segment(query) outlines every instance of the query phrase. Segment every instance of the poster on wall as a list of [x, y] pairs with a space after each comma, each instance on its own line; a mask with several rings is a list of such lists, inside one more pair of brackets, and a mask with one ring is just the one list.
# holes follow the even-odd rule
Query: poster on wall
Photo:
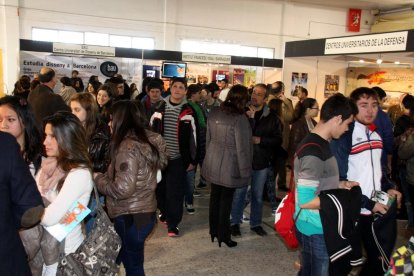
[[237, 68], [233, 70], [233, 85], [238, 85], [236, 84], [243, 85], [244, 85], [245, 75], [245, 70], [243, 69]]
[[72, 65], [72, 57], [48, 55], [50, 56], [45, 56], [46, 63], [45, 64], [46, 67], [49, 67], [55, 70], [58, 79], [59, 79], [64, 76], [66, 76], [71, 77]]
[[43, 66], [46, 66], [46, 60], [45, 62], [46, 53], [28, 52], [21, 51], [20, 54], [20, 75], [28, 75], [31, 79], [35, 73], [37, 74]]
[[401, 92], [412, 93], [414, 90], [414, 70], [406, 68], [380, 68], [358, 67], [349, 67], [347, 70], [347, 83], [346, 90], [347, 94], [351, 93], [355, 89], [359, 87], [371, 87], [378, 86], [386, 91], [395, 92]]
[[193, 74], [186, 74], [187, 82], [189, 84], [195, 84], [197, 81], [197, 76]]
[[201, 84], [208, 84], [208, 76], [206, 75], [197, 75], [197, 82]]
[[253, 88], [256, 83], [256, 71], [254, 70], [245, 70], [244, 85], [249, 88]]
[[291, 96], [297, 96], [297, 89], [300, 87], [307, 88], [308, 77], [308, 73], [304, 73], [292, 72], [291, 92]]
[[325, 99], [337, 93], [338, 93], [339, 87], [339, 75], [325, 75], [325, 79], [324, 96]]

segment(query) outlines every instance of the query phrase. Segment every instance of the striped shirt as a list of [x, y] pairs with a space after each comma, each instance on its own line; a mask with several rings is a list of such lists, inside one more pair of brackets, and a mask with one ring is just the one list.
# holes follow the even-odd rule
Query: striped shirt
[[168, 155], [170, 160], [177, 159], [181, 157], [179, 148], [178, 133], [178, 118], [183, 106], [186, 102], [185, 99], [181, 104], [177, 105], [172, 105], [169, 100], [169, 98], [165, 99], [166, 102], [164, 118], [164, 137], [166, 144]]
[[[296, 207], [295, 218], [299, 212], [301, 205], [310, 202], [323, 190], [336, 189], [339, 187], [339, 173], [336, 159], [330, 151], [329, 142], [316, 134], [310, 132], [302, 141], [297, 148], [300, 149], [302, 145], [309, 143], [314, 143], [320, 145], [310, 145], [303, 147], [294, 160], [294, 176], [297, 184], [296, 195]], [[303, 209], [300, 214], [296, 222], [297, 229], [303, 234], [308, 236], [316, 234], [323, 234], [322, 223], [320, 217], [319, 210], [315, 209]]]

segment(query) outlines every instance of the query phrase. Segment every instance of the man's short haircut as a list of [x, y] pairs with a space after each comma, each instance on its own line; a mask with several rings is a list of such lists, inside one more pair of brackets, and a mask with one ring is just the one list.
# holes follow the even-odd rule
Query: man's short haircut
[[208, 83], [209, 89], [213, 94], [214, 92], [219, 90], [219, 86], [214, 82], [211, 82], [209, 85]]
[[378, 95], [373, 89], [366, 87], [360, 87], [356, 89], [350, 94], [350, 98], [354, 101], [355, 104], [361, 97], [367, 98], [371, 98], [371, 97], [378, 101], [379, 101], [378, 96]]
[[259, 84], [254, 85], [254, 88], [259, 87], [265, 90], [265, 97], [266, 99], [269, 95], [269, 90], [266, 84], [262, 83], [257, 83]]
[[300, 91], [307, 96], [308, 96], [308, 90], [307, 89], [303, 87], [299, 87], [298, 90]]
[[188, 86], [187, 93], [187, 99], [190, 99], [192, 95], [197, 93], [201, 92], [202, 88], [200, 85], [196, 84], [192, 84]]
[[75, 70], [72, 70], [71, 74], [72, 73], [73, 74], [74, 73], [79, 74], [79, 71]]
[[60, 81], [63, 85], [67, 86], [71, 86], [71, 79], [68, 77], [65, 76], [61, 78]]
[[382, 100], [387, 96], [386, 93], [381, 87], [376, 86], [371, 88], [377, 93], [379, 100]]
[[164, 89], [163, 84], [162, 84], [154, 79], [150, 81], [147, 86], [148, 91], [150, 91], [152, 89], [159, 89], [162, 93]]
[[[40, 72], [39, 73], [38, 78], [41, 83], [47, 83], [51, 81], [52, 81], [55, 76], [55, 71], [51, 68], [42, 68]], [[45, 72], [41, 73], [43, 69], [43, 71]]]
[[404, 97], [402, 101], [402, 106], [403, 104], [404, 108], [409, 109], [409, 110], [414, 109], [414, 96], [410, 95], [408, 95]]
[[337, 93], [326, 100], [322, 106], [320, 113], [320, 118], [323, 122], [327, 122], [332, 118], [341, 115], [343, 121], [348, 119], [352, 115], [356, 115], [358, 111], [356, 106], [354, 102], [350, 99], [339, 93]]
[[184, 84], [186, 90], [187, 88], [187, 80], [184, 78], [173, 78], [171, 83], [171, 87], [174, 83], [179, 82], [181, 83]]

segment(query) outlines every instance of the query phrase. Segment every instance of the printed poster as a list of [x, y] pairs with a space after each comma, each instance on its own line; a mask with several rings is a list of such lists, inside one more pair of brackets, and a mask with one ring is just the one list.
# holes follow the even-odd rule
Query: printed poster
[[414, 89], [414, 70], [407, 68], [380, 68], [358, 67], [349, 67], [347, 70], [347, 82], [346, 91], [348, 95], [355, 89], [359, 87], [371, 87], [378, 86], [388, 92], [401, 92], [412, 93]]
[[244, 80], [244, 84], [246, 87], [251, 88], [256, 84], [256, 71], [254, 70], [245, 70]]
[[297, 96], [297, 91], [299, 87], [307, 88], [308, 77], [308, 73], [304, 73], [292, 72], [291, 92], [291, 96]]
[[339, 75], [325, 75], [325, 79], [324, 96], [325, 99], [339, 92]]
[[233, 85], [238, 85], [236, 84], [244, 85], [245, 74], [245, 70], [243, 69], [234, 69], [233, 74]]

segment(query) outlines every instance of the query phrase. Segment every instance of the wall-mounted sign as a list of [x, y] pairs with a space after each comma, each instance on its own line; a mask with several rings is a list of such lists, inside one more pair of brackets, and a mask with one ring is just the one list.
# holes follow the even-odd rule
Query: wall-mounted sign
[[361, 13], [361, 9], [349, 9], [348, 18], [348, 31], [351, 32], [358, 32], [360, 31]]
[[406, 51], [408, 31], [404, 31], [402, 32], [398, 32], [378, 34], [357, 36], [344, 37], [338, 38], [326, 39], [325, 46], [324, 54], [337, 54], [360, 53], [385, 52], [392, 51]]
[[75, 44], [59, 43], [53, 43], [53, 52], [55, 53], [72, 54], [83, 55], [104, 56], [110, 56], [114, 57], [115, 55], [115, 48], [113, 47], [96, 46], [86, 45]]
[[191, 62], [199, 62], [212, 63], [231, 64], [231, 56], [221, 55], [200, 54], [196, 53], [182, 53], [182, 61]]
[[107, 62], [103, 62], [100, 66], [100, 70], [103, 75], [107, 77], [112, 77], [116, 74], [118, 73], [118, 67], [114, 62], [106, 61]]

